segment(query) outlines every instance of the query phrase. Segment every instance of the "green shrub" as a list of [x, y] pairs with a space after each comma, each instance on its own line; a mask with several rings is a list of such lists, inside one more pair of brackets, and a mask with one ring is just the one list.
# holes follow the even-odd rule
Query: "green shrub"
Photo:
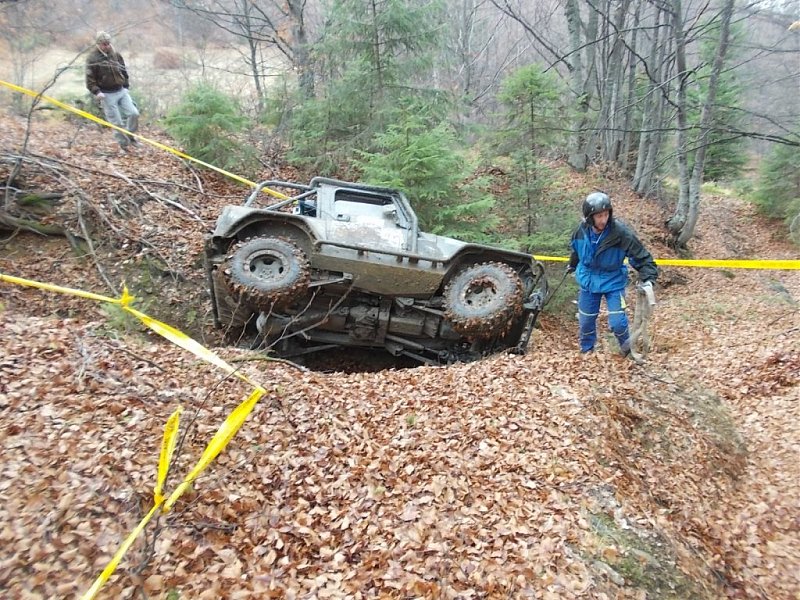
[[796, 243], [800, 243], [800, 153], [796, 147], [784, 144], [777, 144], [763, 162], [754, 199], [761, 213], [769, 217], [784, 220], [788, 227], [790, 236]]
[[170, 111], [164, 121], [167, 131], [182, 145], [185, 152], [198, 159], [224, 169], [250, 171], [255, 161], [255, 151], [238, 137], [249, 125], [249, 121], [242, 113], [238, 102], [208, 84], [200, 83], [188, 90], [177, 107]]

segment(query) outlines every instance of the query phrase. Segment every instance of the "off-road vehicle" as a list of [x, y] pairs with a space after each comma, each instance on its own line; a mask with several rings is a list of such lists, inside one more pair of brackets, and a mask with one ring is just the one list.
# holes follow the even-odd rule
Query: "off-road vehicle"
[[[278, 356], [291, 357], [334, 348], [370, 347], [434, 364], [473, 360], [503, 349], [523, 354], [548, 290], [543, 266], [527, 254], [420, 232], [417, 217], [405, 195], [397, 190], [317, 177], [308, 184], [266, 180], [258, 185], [242, 206], [225, 206], [205, 246], [207, 276], [215, 322], [232, 342], [248, 340], [271, 348]], [[253, 206], [265, 188], [288, 190], [292, 195], [264, 209]]]

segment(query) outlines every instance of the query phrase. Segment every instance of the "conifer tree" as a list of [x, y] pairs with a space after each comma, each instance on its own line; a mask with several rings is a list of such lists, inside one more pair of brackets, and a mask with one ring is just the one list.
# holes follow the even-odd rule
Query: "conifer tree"
[[777, 144], [772, 149], [762, 164], [755, 198], [761, 212], [767, 216], [784, 220], [788, 226], [790, 236], [796, 243], [800, 243], [800, 153], [797, 146], [782, 144]]
[[434, 51], [442, 35], [441, 27], [442, 3], [438, 0], [421, 3], [410, 0], [334, 0], [328, 14], [324, 35], [313, 51], [319, 75], [316, 99], [306, 102], [296, 110], [292, 126], [292, 158], [315, 166], [331, 168], [348, 160], [351, 149], [369, 150], [374, 136], [402, 117], [402, 108], [415, 99], [426, 99], [425, 107], [434, 108], [441, 94], [422, 83], [429, 70]]

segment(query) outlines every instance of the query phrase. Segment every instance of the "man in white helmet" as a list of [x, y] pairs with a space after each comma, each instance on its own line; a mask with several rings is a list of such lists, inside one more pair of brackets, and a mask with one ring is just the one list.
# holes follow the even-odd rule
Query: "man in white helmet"
[[[129, 77], [122, 55], [115, 50], [111, 44], [111, 36], [105, 32], [98, 32], [95, 41], [95, 48], [90, 52], [86, 62], [86, 87], [101, 104], [106, 120], [133, 133], [137, 131], [139, 113], [129, 94]], [[127, 152], [130, 145], [137, 143], [136, 138], [114, 129], [114, 135], [121, 148]]]
[[609, 196], [601, 191], [587, 195], [582, 207], [584, 220], [573, 233], [570, 244], [572, 250], [567, 272], [575, 272], [576, 280], [580, 288], [578, 299], [578, 312], [581, 353], [593, 351], [597, 339], [596, 322], [602, 300], [605, 296], [608, 312], [608, 323], [618, 342], [623, 356], [630, 354], [630, 343], [625, 298], [625, 290], [628, 280], [628, 269], [624, 262], [626, 258], [631, 266], [638, 271], [643, 286], [652, 286], [658, 275], [658, 269], [651, 255], [628, 227], [613, 218], [613, 208]]

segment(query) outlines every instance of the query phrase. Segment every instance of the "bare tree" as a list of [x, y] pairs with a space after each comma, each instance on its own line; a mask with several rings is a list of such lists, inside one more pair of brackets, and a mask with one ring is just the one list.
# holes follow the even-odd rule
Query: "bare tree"
[[274, 49], [284, 56], [297, 73], [300, 88], [306, 98], [314, 97], [314, 79], [310, 61], [306, 16], [306, 0], [287, 0], [283, 2], [276, 0], [216, 0], [209, 2], [198, 0], [171, 0], [175, 7], [191, 11], [244, 42], [247, 52], [245, 60], [249, 67], [255, 84], [260, 108], [264, 105], [265, 95], [264, 83], [270, 55], [265, 49]]
[[696, 149], [691, 174], [687, 168], [686, 109], [685, 84], [687, 76], [685, 57], [685, 45], [681, 17], [681, 0], [673, 0], [673, 13], [679, 82], [678, 89], [678, 134], [679, 198], [674, 215], [668, 222], [668, 226], [677, 247], [683, 247], [693, 235], [698, 218], [700, 201], [700, 191], [703, 181], [704, 163], [711, 123], [714, 116], [715, 98], [725, 57], [727, 53], [731, 19], [735, 0], [724, 0], [721, 16], [720, 37], [708, 85], [708, 91], [702, 107], [699, 128], [699, 141]]
[[[58, 14], [45, 3], [32, 0], [19, 0], [14, 2], [4, 3], [0, 10], [0, 38], [8, 49], [11, 61], [11, 78], [14, 83], [26, 87], [31, 87], [35, 64], [40, 54], [45, 51], [53, 26], [57, 24]], [[22, 110], [24, 98], [16, 94], [11, 101], [16, 110]]]
[[641, 195], [647, 195], [655, 190], [655, 179], [657, 168], [657, 158], [660, 153], [660, 147], [663, 136], [660, 130], [651, 128], [652, 124], [661, 124], [664, 120], [665, 97], [667, 96], [669, 83], [663, 79], [670, 47], [665, 41], [668, 37], [668, 29], [662, 26], [661, 18], [666, 12], [661, 9], [656, 9], [655, 18], [647, 63], [654, 66], [646, 87], [642, 104], [637, 157], [632, 183], [634, 190]]

